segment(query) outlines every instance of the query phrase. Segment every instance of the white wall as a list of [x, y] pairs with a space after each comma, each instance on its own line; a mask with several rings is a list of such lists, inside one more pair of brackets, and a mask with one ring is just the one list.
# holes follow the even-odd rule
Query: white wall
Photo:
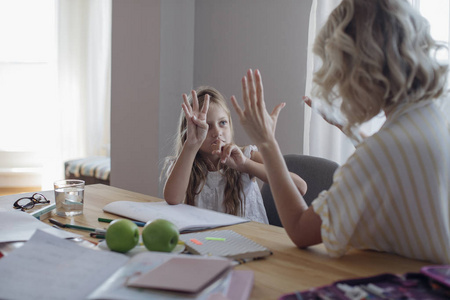
[[[171, 154], [173, 150], [174, 139], [181, 110], [182, 94], [190, 91], [193, 85], [194, 63], [194, 36], [195, 14], [195, 0], [162, 0], [161, 5], [161, 52], [160, 101], [159, 118], [158, 157], [159, 161], [158, 176], [161, 171], [165, 157]], [[159, 194], [162, 198], [162, 187], [160, 184]], [[158, 195], [158, 193], [152, 193], [152, 195]]]
[[[287, 104], [279, 119], [276, 135], [283, 153], [301, 153], [303, 141], [303, 107], [301, 99], [305, 92], [307, 38], [308, 32], [309, 14], [312, 1], [284, 0], [253, 0], [249, 1], [235, 0], [222, 1], [218, 0], [196, 0], [195, 24], [194, 85], [208, 84], [215, 87], [229, 98], [234, 94], [242, 105], [241, 79], [249, 68], [260, 70], [263, 78], [266, 105], [270, 113], [279, 102], [286, 102]], [[241, 127], [237, 116], [232, 108], [235, 127], [236, 144], [249, 144], [250, 140]]]
[[111, 185], [146, 194], [156, 194], [158, 189], [158, 183], [156, 175], [156, 168], [158, 161], [159, 108], [160, 96], [160, 22], [161, 12], [160, 2], [155, 0], [114, 0], [112, 11], [112, 64], [111, 87]]
[[[288, 104], [281, 114], [277, 129], [277, 136], [283, 153], [301, 153], [303, 136], [303, 109], [301, 98], [304, 93], [309, 12], [312, 1], [280, 0], [133, 0], [113, 0], [112, 39], [112, 85], [111, 156], [112, 160], [111, 185], [151, 195], [161, 195], [161, 188], [158, 184], [161, 162], [172, 150], [171, 140], [177, 129], [177, 122], [181, 108], [181, 95], [200, 85], [207, 84], [216, 87], [229, 98], [233, 94], [241, 100], [241, 89], [240, 80], [248, 68], [260, 68], [263, 77], [267, 106], [270, 110], [277, 104], [283, 101]], [[249, 144], [249, 140], [233, 112], [237, 144]]]

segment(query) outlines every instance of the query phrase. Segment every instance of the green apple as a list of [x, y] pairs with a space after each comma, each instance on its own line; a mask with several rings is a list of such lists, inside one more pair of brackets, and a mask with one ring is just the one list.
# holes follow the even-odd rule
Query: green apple
[[157, 219], [147, 223], [143, 229], [142, 234], [142, 239], [145, 246], [148, 250], [152, 251], [167, 252], [171, 252], [176, 246], [178, 242], [179, 236], [179, 231], [177, 227], [171, 222], [167, 220], [163, 219]]
[[137, 225], [131, 221], [126, 219], [117, 219], [110, 223], [107, 229], [105, 237], [107, 245], [110, 250], [123, 253], [127, 252], [132, 249], [136, 246], [139, 240], [139, 230]]

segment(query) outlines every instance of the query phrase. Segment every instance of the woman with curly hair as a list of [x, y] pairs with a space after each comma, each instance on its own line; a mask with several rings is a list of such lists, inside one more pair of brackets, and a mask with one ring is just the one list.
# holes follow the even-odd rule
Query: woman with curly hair
[[244, 108], [241, 108], [233, 96], [232, 101], [243, 125], [262, 155], [278, 211], [285, 229], [299, 249], [323, 242], [329, 255], [337, 257], [344, 255], [350, 248], [367, 249], [394, 253], [407, 257], [441, 263], [450, 263], [450, 206], [449, 201], [450, 155], [450, 128], [445, 116], [434, 100], [444, 97], [448, 66], [439, 64], [433, 55], [441, 47], [431, 38], [427, 21], [404, 0], [343, 0], [330, 16], [315, 41], [314, 52], [322, 59], [322, 67], [314, 74], [315, 94], [324, 103], [337, 108], [346, 121], [341, 129], [349, 135], [361, 124], [384, 112], [387, 120], [380, 130], [360, 143], [351, 157], [335, 173], [333, 183], [329, 190], [322, 192], [309, 208], [287, 176], [287, 169], [272, 130], [273, 125], [265, 108], [261, 75], [258, 71], [248, 71], [242, 82]]

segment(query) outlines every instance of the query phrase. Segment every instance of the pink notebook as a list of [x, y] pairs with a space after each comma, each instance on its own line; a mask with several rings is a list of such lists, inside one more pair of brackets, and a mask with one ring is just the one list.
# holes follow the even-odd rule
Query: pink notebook
[[142, 275], [129, 280], [127, 285], [132, 287], [158, 289], [172, 291], [190, 293], [197, 293], [231, 269], [232, 265], [231, 261], [227, 259], [217, 258], [206, 258], [183, 256], [178, 256], [171, 259], [152, 270]]

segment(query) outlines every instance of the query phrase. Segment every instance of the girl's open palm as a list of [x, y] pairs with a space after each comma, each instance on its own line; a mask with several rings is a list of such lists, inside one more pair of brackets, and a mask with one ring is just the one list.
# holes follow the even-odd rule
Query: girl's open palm
[[191, 92], [192, 98], [192, 107], [190, 105], [186, 94], [183, 94], [184, 103], [182, 103], [182, 107], [185, 114], [186, 119], [187, 123], [187, 134], [186, 143], [196, 146], [200, 147], [205, 139], [207, 135], [208, 129], [209, 127], [206, 121], [206, 118], [209, 107], [209, 95], [205, 95], [205, 100], [200, 111], [197, 95], [198, 94], [194, 91]]

